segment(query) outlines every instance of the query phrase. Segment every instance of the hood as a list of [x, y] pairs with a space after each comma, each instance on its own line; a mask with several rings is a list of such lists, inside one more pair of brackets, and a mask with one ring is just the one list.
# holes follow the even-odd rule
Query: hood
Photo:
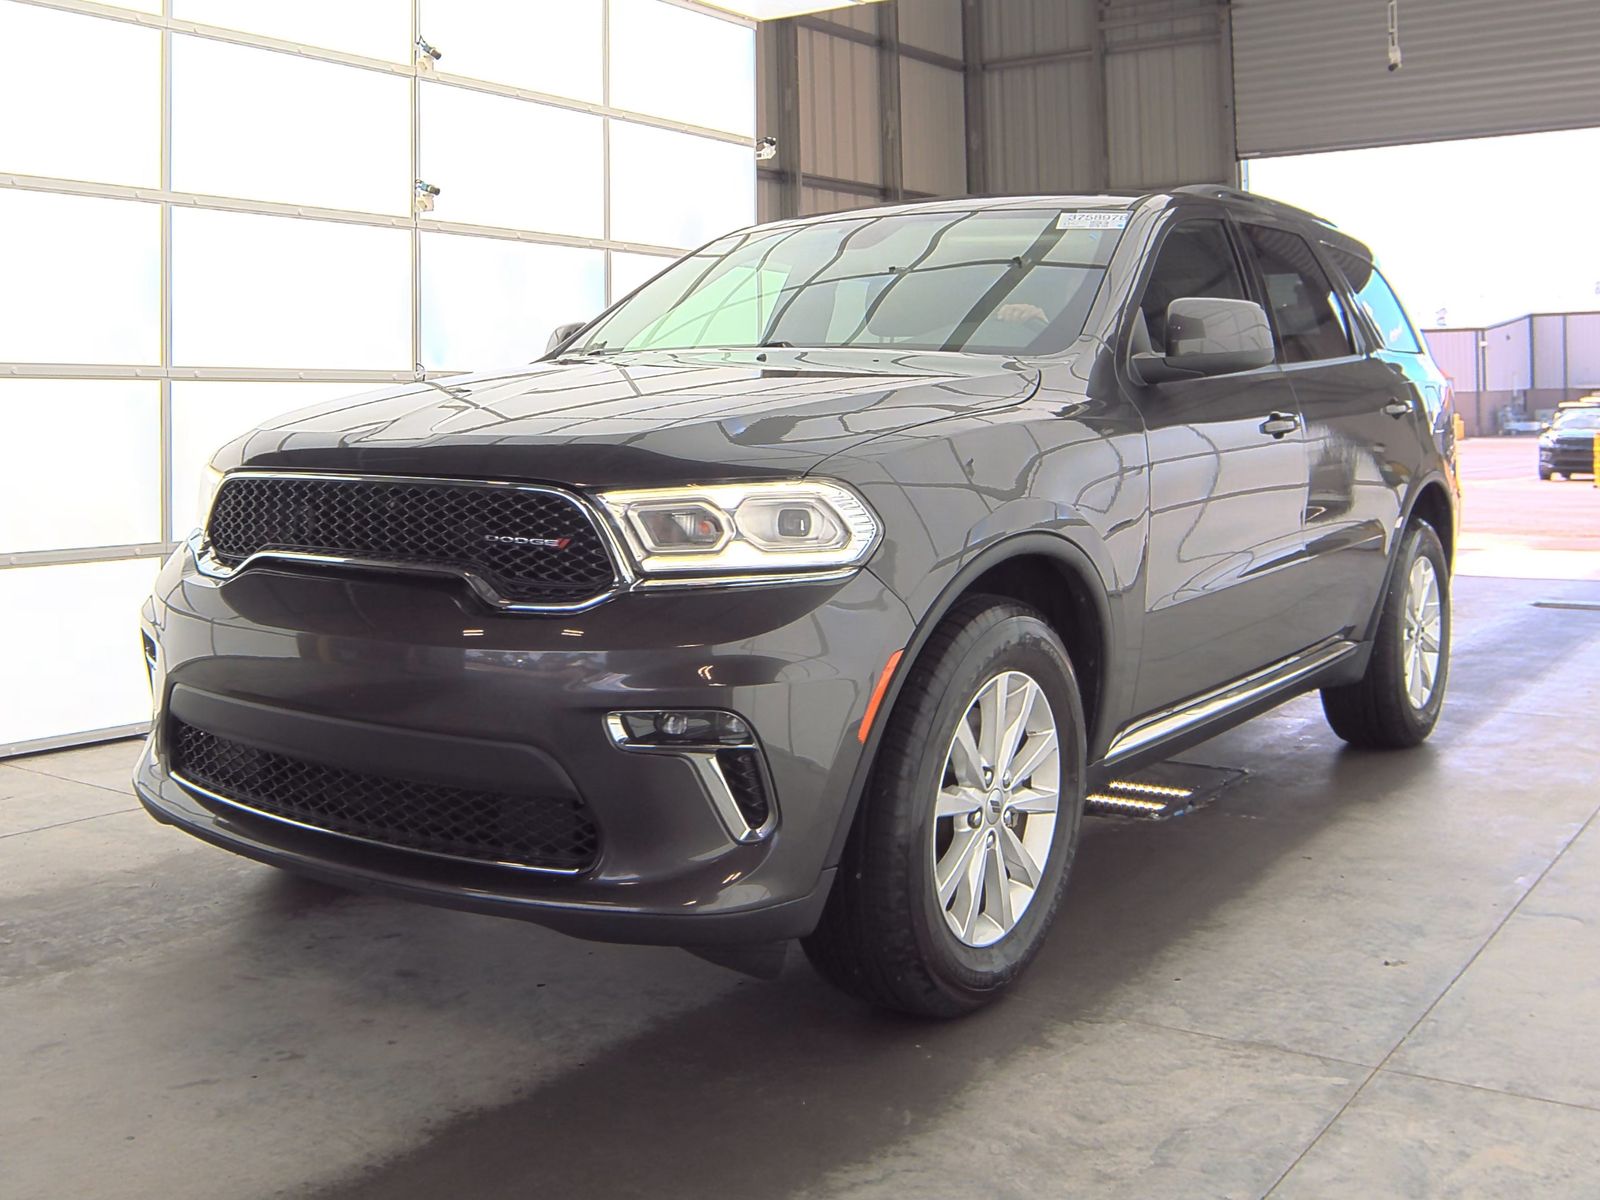
[[539, 362], [519, 369], [406, 384], [327, 403], [282, 417], [234, 441], [219, 455], [218, 466], [503, 479], [593, 488], [801, 475], [832, 455], [879, 436], [956, 415], [1013, 405], [1033, 394], [1039, 372], [1007, 358], [856, 350], [774, 350], [650, 353]]

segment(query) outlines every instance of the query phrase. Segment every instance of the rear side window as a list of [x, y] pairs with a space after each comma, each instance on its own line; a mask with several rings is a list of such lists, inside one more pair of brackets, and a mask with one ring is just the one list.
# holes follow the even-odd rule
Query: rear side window
[[1285, 361], [1292, 363], [1338, 358], [1353, 352], [1342, 303], [1307, 242], [1296, 234], [1263, 226], [1245, 225], [1245, 232], [1261, 271]]
[[1422, 349], [1415, 332], [1392, 288], [1373, 264], [1337, 248], [1327, 247], [1328, 253], [1344, 274], [1357, 301], [1366, 312], [1381, 335], [1387, 350], [1405, 353], [1421, 353]]
[[1167, 308], [1175, 298], [1200, 297], [1241, 300], [1247, 299], [1241, 274], [1225, 227], [1220, 220], [1191, 220], [1177, 225], [1167, 235], [1160, 248], [1140, 305], [1152, 351], [1165, 354]]

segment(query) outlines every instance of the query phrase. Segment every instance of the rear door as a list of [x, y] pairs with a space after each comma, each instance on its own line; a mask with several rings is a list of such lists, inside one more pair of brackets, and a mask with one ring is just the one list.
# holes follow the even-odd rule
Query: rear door
[[1373, 355], [1403, 376], [1407, 384], [1421, 397], [1426, 429], [1421, 436], [1431, 436], [1442, 457], [1454, 461], [1453, 409], [1447, 379], [1432, 359], [1389, 282], [1370, 259], [1324, 242], [1319, 248], [1328, 262], [1342, 275], [1352, 300], [1358, 327], [1364, 326]]
[[1279, 366], [1230, 375], [1139, 386], [1126, 375], [1127, 353], [1164, 348], [1167, 305], [1181, 296], [1252, 299], [1237, 242], [1220, 211], [1198, 210], [1210, 215], [1179, 215], [1158, 244], [1123, 335], [1122, 374], [1126, 390], [1146, 422], [1151, 475], [1151, 509], [1145, 585], [1145, 635], [1135, 708], [1141, 714], [1154, 712], [1293, 654], [1305, 646], [1293, 616], [1306, 600], [1301, 522], [1307, 488], [1307, 461], [1294, 394]]
[[1391, 539], [1407, 484], [1421, 462], [1415, 427], [1422, 404], [1403, 372], [1369, 352], [1369, 338], [1330, 272], [1298, 229], [1251, 221], [1240, 225], [1276, 332], [1280, 359], [1304, 420], [1310, 479], [1303, 516], [1307, 570], [1314, 584], [1306, 605], [1294, 618], [1306, 642], [1364, 630], [1382, 586]]

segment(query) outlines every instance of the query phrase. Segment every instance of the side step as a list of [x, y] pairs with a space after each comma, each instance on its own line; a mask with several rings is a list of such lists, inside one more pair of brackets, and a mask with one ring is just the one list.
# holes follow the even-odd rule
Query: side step
[[1246, 773], [1241, 770], [1174, 761], [1160, 763], [1109, 781], [1088, 796], [1085, 810], [1088, 815], [1121, 817], [1145, 820], [1161, 820], [1184, 814], [1212, 801], [1228, 786], [1244, 778]]

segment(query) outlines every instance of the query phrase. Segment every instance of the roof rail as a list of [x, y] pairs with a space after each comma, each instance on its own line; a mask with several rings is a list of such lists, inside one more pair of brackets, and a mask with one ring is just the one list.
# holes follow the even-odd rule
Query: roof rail
[[1212, 184], [1189, 184], [1172, 190], [1177, 193], [1203, 196], [1210, 198], [1243, 202], [1307, 219], [1330, 229], [1338, 229], [1337, 224], [1326, 218], [1294, 205], [1259, 194], [1224, 185]]

